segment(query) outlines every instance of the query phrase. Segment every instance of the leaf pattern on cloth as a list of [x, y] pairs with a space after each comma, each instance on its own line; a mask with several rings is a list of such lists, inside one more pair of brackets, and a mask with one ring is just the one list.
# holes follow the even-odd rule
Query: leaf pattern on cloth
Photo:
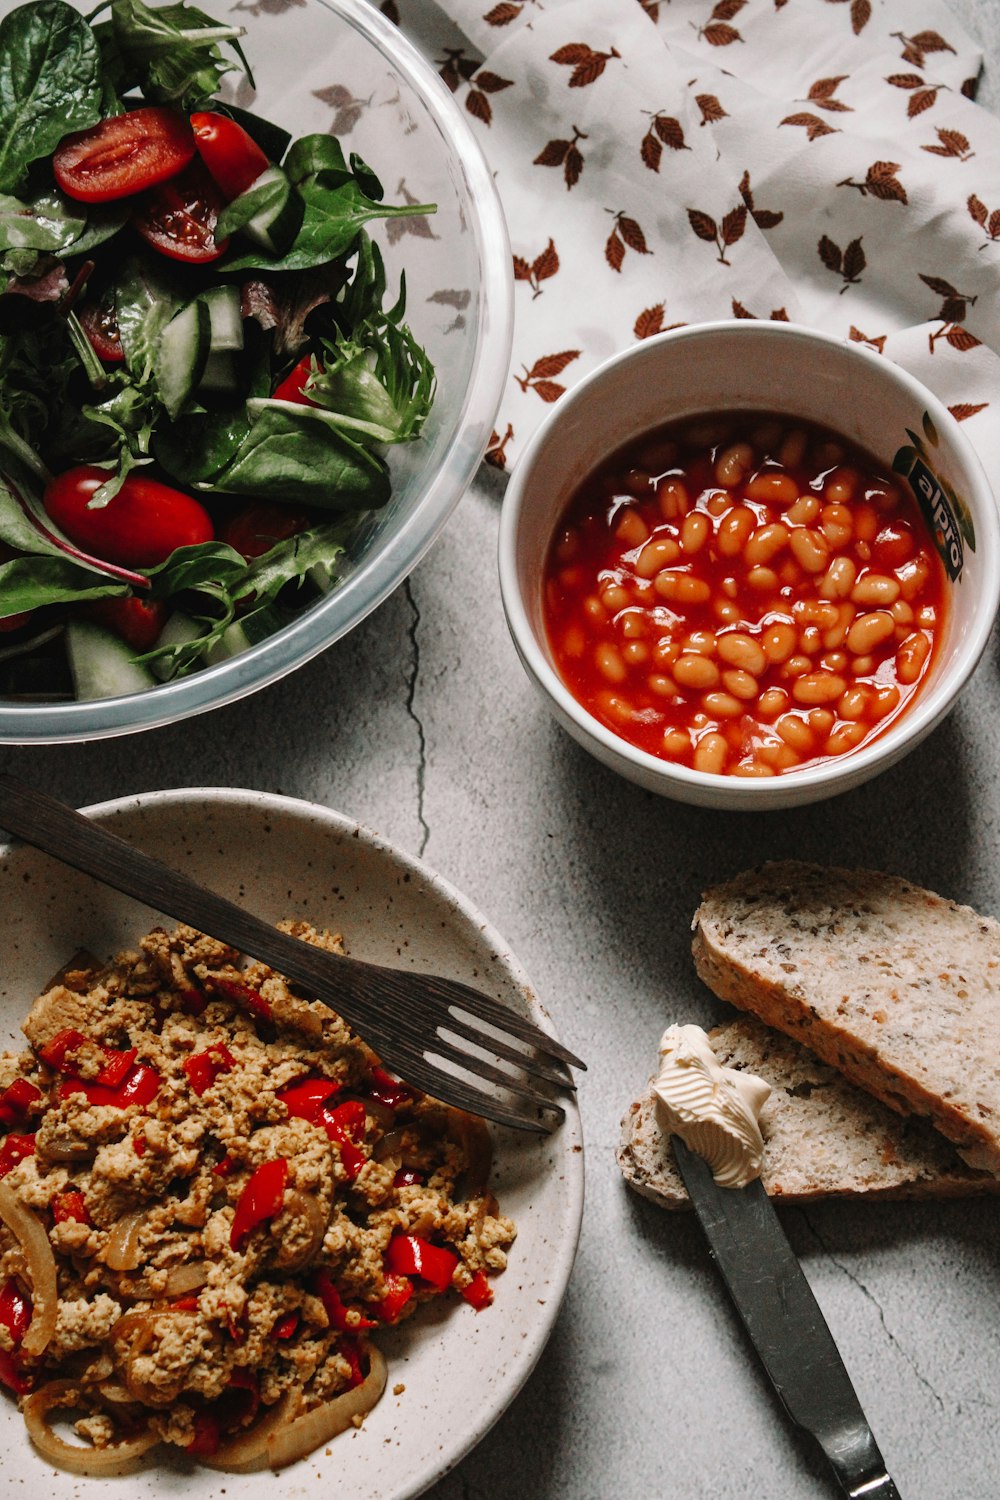
[[[486, 157], [505, 211], [511, 241], [515, 315], [511, 369], [486, 460], [508, 470], [544, 414], [586, 373], [628, 344], [700, 321], [722, 318], [780, 320], [815, 326], [897, 361], [930, 386], [959, 419], [990, 471], [1000, 470], [1000, 125], [969, 97], [982, 58], [942, 0], [695, 0], [393, 0], [402, 26], [454, 90]], [[346, 78], [327, 103], [348, 118], [358, 104]]]

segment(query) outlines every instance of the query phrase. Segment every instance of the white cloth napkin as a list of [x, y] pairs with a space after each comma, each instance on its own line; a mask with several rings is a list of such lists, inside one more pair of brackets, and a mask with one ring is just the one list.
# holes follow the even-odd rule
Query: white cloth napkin
[[938, 0], [536, 0], [390, 0], [388, 8], [448, 82], [466, 112], [493, 172], [509, 225], [516, 281], [513, 362], [487, 459], [508, 469], [552, 402], [603, 359], [638, 339], [678, 324], [728, 317], [789, 319], [865, 343], [914, 373], [950, 407], [992, 474], [1000, 464], [1000, 122], [970, 98], [981, 52]]

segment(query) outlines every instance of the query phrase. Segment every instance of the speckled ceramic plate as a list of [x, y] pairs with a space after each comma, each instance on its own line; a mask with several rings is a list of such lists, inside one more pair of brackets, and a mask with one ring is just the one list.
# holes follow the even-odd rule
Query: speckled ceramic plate
[[[286, 1471], [241, 1477], [214, 1473], [181, 1459], [157, 1463], [120, 1480], [83, 1479], [51, 1469], [32, 1449], [21, 1417], [7, 1399], [0, 1404], [0, 1486], [6, 1497], [46, 1495], [60, 1500], [115, 1488], [128, 1497], [264, 1497], [280, 1485], [282, 1500], [328, 1493], [360, 1500], [406, 1500], [421, 1493], [459, 1461], [499, 1417], [530, 1374], [555, 1319], [571, 1271], [582, 1212], [583, 1162], [579, 1117], [572, 1109], [560, 1130], [544, 1140], [498, 1129], [495, 1138], [494, 1188], [504, 1209], [519, 1225], [507, 1272], [495, 1281], [495, 1304], [478, 1315], [466, 1304], [428, 1307], [381, 1342], [389, 1363], [388, 1390], [358, 1431], [351, 1431]], [[294, 915], [341, 932], [350, 953], [376, 961], [439, 972], [475, 983], [552, 1029], [517, 963], [500, 938], [460, 894], [422, 865], [343, 816], [313, 804], [251, 791], [197, 789], [140, 794], [88, 810], [115, 831], [272, 920]], [[83, 944], [103, 957], [129, 944], [152, 924], [149, 910], [22, 846], [0, 848], [0, 903], [3, 961], [0, 977], [0, 1045], [21, 1048], [19, 1025], [41, 985]]]

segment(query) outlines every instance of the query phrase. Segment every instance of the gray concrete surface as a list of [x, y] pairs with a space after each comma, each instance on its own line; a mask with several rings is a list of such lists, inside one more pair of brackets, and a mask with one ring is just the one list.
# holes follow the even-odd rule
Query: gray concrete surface
[[[956, 712], [909, 760], [856, 792], [813, 809], [762, 816], [718, 814], [674, 805], [627, 785], [593, 762], [553, 725], [521, 672], [503, 622], [494, 563], [500, 482], [487, 474], [464, 500], [429, 558], [371, 619], [298, 673], [244, 703], [140, 737], [78, 746], [0, 751], [0, 765], [78, 804], [146, 789], [188, 785], [243, 785], [317, 800], [363, 821], [429, 862], [480, 906], [523, 962], [567, 1042], [591, 1062], [581, 1090], [587, 1145], [587, 1210], [575, 1273], [553, 1336], [529, 1384], [475, 1452], [429, 1493], [436, 1500], [801, 1500], [835, 1494], [820, 1457], [791, 1430], [755, 1363], [690, 1219], [665, 1216], [625, 1192], [613, 1158], [619, 1118], [654, 1062], [657, 1038], [667, 1018], [710, 1020], [717, 1008], [691, 977], [688, 925], [702, 885], [765, 858], [795, 855], [829, 862], [875, 864], [1000, 915], [1000, 660], [996, 635]], [[1000, 1204], [981, 1202], [942, 1205], [834, 1204], [782, 1210], [783, 1222], [817, 1292], [904, 1500], [992, 1500], [1000, 1491], [1000, 1321], [997, 1304]], [[1000, 108], [997, 0], [954, 0], [953, 8], [991, 54], [980, 99]]]

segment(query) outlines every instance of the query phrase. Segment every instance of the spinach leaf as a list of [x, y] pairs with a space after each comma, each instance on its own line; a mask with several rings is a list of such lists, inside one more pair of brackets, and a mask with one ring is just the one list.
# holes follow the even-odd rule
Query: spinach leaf
[[342, 255], [351, 248], [364, 225], [371, 220], [429, 214], [434, 211], [434, 205], [417, 205], [387, 206], [367, 197], [353, 178], [332, 187], [325, 184], [325, 174], [304, 179], [298, 188], [305, 205], [303, 220], [293, 244], [283, 256], [274, 259], [258, 248], [246, 248], [219, 261], [218, 268], [227, 272], [266, 268], [276, 271], [302, 270], [321, 265]]
[[138, 86], [148, 101], [175, 105], [188, 112], [209, 102], [218, 90], [223, 76], [238, 65], [226, 62], [219, 49], [218, 42], [231, 43], [251, 83], [253, 78], [238, 40], [244, 28], [220, 25], [199, 10], [183, 2], [150, 8], [140, 0], [111, 0], [111, 20], [95, 28], [102, 45], [106, 66], [113, 75], [120, 93]]
[[61, 193], [50, 191], [39, 195], [29, 202], [7, 195], [0, 195], [0, 250], [29, 249], [52, 251], [63, 251], [83, 234], [87, 222], [80, 204], [72, 205]]
[[64, 555], [58, 557], [36, 555], [16, 559], [0, 566], [0, 618], [47, 605], [75, 602], [127, 594], [128, 586], [119, 581], [108, 579], [83, 567]]
[[133, 257], [125, 262], [115, 286], [115, 310], [127, 367], [135, 379], [143, 383], [151, 379], [157, 341], [162, 330], [186, 300], [163, 270], [150, 259]]
[[195, 488], [204, 492], [258, 496], [335, 511], [382, 506], [389, 499], [390, 487], [387, 468], [382, 460], [340, 431], [326, 413], [311, 408], [277, 403], [265, 405], [229, 465], [210, 483], [200, 483]]
[[182, 417], [177, 423], [160, 425], [153, 436], [152, 449], [157, 462], [182, 486], [190, 486], [212, 479], [229, 464], [249, 434], [251, 425], [249, 414], [242, 407], [236, 411], [193, 413]]
[[30, 163], [52, 152], [66, 134], [92, 126], [100, 120], [102, 84], [100, 50], [90, 26], [65, 0], [37, 0], [9, 12], [0, 23], [0, 191], [13, 192]]

